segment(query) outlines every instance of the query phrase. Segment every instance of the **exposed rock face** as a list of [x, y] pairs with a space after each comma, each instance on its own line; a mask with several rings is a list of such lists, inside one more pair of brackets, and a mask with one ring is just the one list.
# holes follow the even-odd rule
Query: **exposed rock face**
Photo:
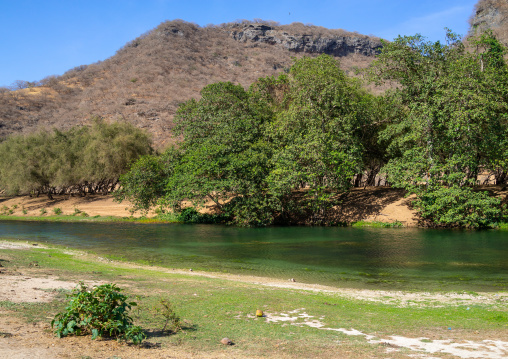
[[319, 35], [311, 34], [290, 34], [283, 30], [278, 29], [262, 24], [250, 24], [248, 25], [239, 25], [228, 31], [229, 35], [235, 40], [246, 43], [246, 42], [276, 44], [280, 45], [286, 49], [294, 52], [323, 53], [335, 56], [345, 56], [351, 54], [360, 54], [366, 56], [373, 56], [379, 53], [382, 46], [381, 42], [377, 39], [359, 35], [329, 36], [323, 37]]
[[470, 35], [479, 34], [487, 30], [492, 30], [499, 40], [508, 46], [508, 2], [505, 0], [480, 0], [476, 5], [470, 20], [471, 29], [470, 30]]

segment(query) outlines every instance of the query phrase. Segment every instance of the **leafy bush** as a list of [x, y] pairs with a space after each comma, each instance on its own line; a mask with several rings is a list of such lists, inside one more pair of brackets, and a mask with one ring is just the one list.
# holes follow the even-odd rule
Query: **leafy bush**
[[62, 214], [62, 209], [60, 208], [54, 208], [53, 211], [55, 215], [59, 215]]
[[200, 213], [193, 207], [189, 207], [182, 210], [177, 216], [177, 221], [189, 224], [218, 224], [227, 222], [231, 218], [226, 214], [204, 214]]
[[429, 219], [435, 224], [448, 226], [453, 225], [462, 227], [477, 228], [491, 227], [496, 225], [501, 217], [500, 199], [494, 197], [490, 197], [486, 191], [474, 191], [469, 187], [450, 186], [452, 187], [441, 187], [429, 188], [420, 194], [415, 204], [423, 218]]
[[141, 327], [133, 325], [132, 319], [126, 312], [138, 304], [134, 302], [127, 302], [127, 296], [120, 293], [121, 289], [114, 284], [107, 284], [96, 286], [90, 289], [81, 281], [78, 286], [68, 297], [70, 301], [64, 312], [58, 313], [52, 321], [51, 326], [55, 329], [55, 333], [59, 338], [74, 334], [79, 335], [91, 334], [93, 339], [99, 337], [113, 337], [119, 340], [131, 341], [135, 344], [141, 343], [146, 337]]

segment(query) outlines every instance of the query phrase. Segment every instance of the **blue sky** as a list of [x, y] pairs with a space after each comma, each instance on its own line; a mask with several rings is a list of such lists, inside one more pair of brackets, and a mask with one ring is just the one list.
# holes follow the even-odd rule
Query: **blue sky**
[[76, 66], [95, 62], [110, 57], [127, 42], [146, 32], [166, 20], [181, 19], [201, 25], [229, 22], [239, 19], [254, 19], [273, 20], [285, 24], [296, 22], [309, 23], [334, 29], [341, 29], [374, 35], [390, 40], [399, 35], [412, 35], [420, 33], [432, 40], [441, 40], [444, 34], [444, 26], [460, 34], [466, 34], [468, 27], [468, 21], [477, 0], [352, 0], [276, 1], [259, 0], [250, 2], [225, 0], [6, 0], [0, 0], [0, 44], [2, 51], [0, 58], [0, 86], [8, 86], [16, 80], [35, 81], [50, 75], [59, 75]]

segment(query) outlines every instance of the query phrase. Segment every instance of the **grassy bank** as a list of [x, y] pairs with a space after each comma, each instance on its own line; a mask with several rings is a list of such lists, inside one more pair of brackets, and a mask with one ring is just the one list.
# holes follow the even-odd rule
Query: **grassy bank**
[[[0, 249], [0, 260], [6, 273], [39, 276], [57, 276], [63, 280], [77, 281], [82, 280], [117, 283], [139, 306], [132, 312], [135, 322], [147, 330], [149, 343], [160, 343], [160, 350], [176, 346], [189, 352], [216, 354], [226, 352], [226, 356], [245, 357], [301, 357], [405, 358], [411, 350], [399, 347], [393, 352], [387, 352], [388, 338], [393, 335], [419, 338], [423, 343], [449, 339], [489, 339], [508, 340], [508, 314], [503, 303], [474, 301], [470, 303], [459, 300], [440, 302], [433, 299], [403, 303], [390, 294], [380, 293], [376, 301], [347, 297], [338, 292], [315, 291], [301, 288], [280, 288], [233, 279], [214, 278], [162, 269], [112, 262], [85, 252], [74, 252], [57, 248], [42, 248], [38, 247]], [[17, 315], [30, 322], [46, 322], [66, 305], [64, 292], [60, 292], [51, 303], [14, 303], [10, 301], [0, 301], [1, 315]], [[183, 321], [184, 330], [172, 335], [161, 333], [164, 321], [157, 308], [162, 298], [170, 301]], [[353, 329], [373, 337], [369, 340], [363, 335], [346, 335], [341, 329]], [[233, 340], [235, 346], [225, 347], [219, 343], [224, 336]], [[267, 316], [263, 318], [255, 318], [256, 309], [262, 309]], [[479, 293], [469, 293], [480, 298]]]

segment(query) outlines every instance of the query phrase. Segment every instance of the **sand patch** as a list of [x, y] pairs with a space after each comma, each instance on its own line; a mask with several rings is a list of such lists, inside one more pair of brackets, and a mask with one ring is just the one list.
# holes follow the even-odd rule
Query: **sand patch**
[[77, 284], [76, 282], [62, 281], [58, 280], [58, 277], [53, 276], [45, 277], [34, 277], [23, 275], [12, 275], [0, 274], [0, 301], [7, 301], [19, 303], [26, 302], [36, 303], [45, 302], [49, 302], [53, 300], [58, 291], [65, 290], [70, 290], [76, 288]]
[[[48, 197], [41, 195], [39, 198], [26, 196], [14, 197], [3, 197], [1, 203], [2, 208], [8, 208], [13, 216], [40, 216], [43, 209], [46, 211], [45, 216], [55, 215], [54, 209], [60, 209], [62, 215], [72, 215], [79, 211], [78, 216], [85, 214], [91, 217], [96, 216], [104, 216], [127, 217], [133, 215], [130, 210], [132, 207], [129, 201], [124, 201], [121, 203], [115, 202], [111, 195], [89, 195], [84, 197], [64, 195], [55, 195], [53, 200], [48, 199]], [[133, 216], [142, 216], [139, 212]]]

